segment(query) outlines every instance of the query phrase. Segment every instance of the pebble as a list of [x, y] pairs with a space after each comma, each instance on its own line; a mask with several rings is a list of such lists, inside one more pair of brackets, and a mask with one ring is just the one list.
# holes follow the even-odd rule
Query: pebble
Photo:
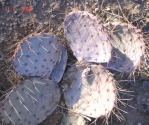
[[148, 78], [147, 74], [141, 73], [140, 75], [142, 79], [147, 80], [148, 80]]
[[68, 6], [71, 4], [67, 3], [67, 7]]
[[33, 0], [32, 5], [35, 7], [37, 4], [38, 3], [34, 0]]
[[143, 87], [145, 88], [149, 88], [149, 81], [143, 81]]
[[70, 5], [73, 5], [75, 3], [71, 2], [70, 1]]
[[147, 10], [146, 16], [149, 17], [149, 10]]
[[139, 121], [137, 125], [142, 125]]
[[88, 5], [89, 4], [86, 0], [85, 4]]
[[69, 113], [65, 116], [64, 116], [62, 120], [60, 125], [86, 125], [86, 123], [83, 117], [84, 116], [80, 116], [73, 114]]
[[95, 8], [95, 12], [96, 14], [99, 10], [99, 8]]
[[149, 107], [148, 105], [146, 109], [147, 113], [149, 113]]

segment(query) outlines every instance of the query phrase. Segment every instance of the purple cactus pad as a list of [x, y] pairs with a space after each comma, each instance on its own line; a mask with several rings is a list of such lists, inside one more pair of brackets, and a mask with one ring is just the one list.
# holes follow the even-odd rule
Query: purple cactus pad
[[91, 14], [85, 11], [73, 11], [67, 15], [64, 21], [64, 32], [70, 46], [73, 52], [74, 56], [76, 56], [77, 60], [80, 62], [90, 62], [101, 63], [108, 62], [111, 57], [111, 52], [112, 46], [111, 46], [109, 38], [107, 34], [104, 30], [104, 28], [103, 26], [97, 18]]
[[37, 76], [48, 77], [51, 73], [53, 69], [60, 57], [60, 53], [61, 49], [62, 46], [60, 42], [57, 41], [57, 37], [54, 35], [42, 33], [37, 33], [39, 34], [33, 34], [23, 39], [20, 43], [17, 48], [14, 56], [13, 65], [16, 71], [21, 74], [27, 76]]

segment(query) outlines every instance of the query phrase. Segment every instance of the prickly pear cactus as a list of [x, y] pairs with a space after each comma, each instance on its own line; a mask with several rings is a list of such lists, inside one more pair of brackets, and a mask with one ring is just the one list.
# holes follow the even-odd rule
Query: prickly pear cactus
[[111, 57], [111, 46], [109, 38], [107, 34], [104, 30], [104, 28], [103, 26], [97, 18], [91, 14], [85, 11], [73, 11], [67, 15], [64, 21], [64, 32], [70, 46], [73, 52], [74, 56], [76, 56], [77, 60], [80, 62], [92, 62], [99, 63], [108, 62]]
[[49, 76], [51, 72], [56, 64], [60, 56], [61, 45], [60, 42], [57, 41], [57, 37], [54, 35], [42, 33], [38, 33], [40, 34], [33, 34], [23, 39], [19, 45], [18, 46], [16, 51], [14, 55], [13, 65], [17, 72], [18, 72], [23, 75], [30, 76]]
[[24, 125], [36, 125], [42, 121], [55, 110], [57, 106], [60, 99], [60, 91], [57, 85], [53, 81], [47, 80], [42, 80], [38, 78], [32, 78], [32, 79], [24, 81], [22, 84], [12, 90], [3, 102], [0, 108], [0, 116], [2, 120], [5, 125], [7, 124]]
[[106, 24], [107, 28], [112, 29], [113, 29], [112, 33], [110, 35], [111, 40], [113, 45], [112, 56], [112, 57], [106, 66], [112, 69], [116, 70], [120, 72], [130, 72], [136, 69], [139, 64], [140, 64], [141, 58], [144, 55], [145, 51], [145, 45], [144, 41], [143, 36], [139, 30], [135, 27], [129, 24], [127, 24], [116, 22], [118, 23], [112, 23]]
[[67, 51], [65, 46], [63, 46], [62, 49], [61, 53], [61, 57], [55, 66], [52, 72], [51, 73], [50, 79], [51, 79], [57, 83], [59, 83], [64, 73], [66, 67], [67, 61]]
[[115, 105], [117, 100], [117, 93], [116, 88], [115, 81], [111, 74], [100, 66], [101, 65], [91, 65], [85, 64], [87, 65], [80, 65], [82, 66], [76, 65], [72, 66], [66, 73], [64, 78], [64, 83], [69, 84], [70, 86], [64, 93], [64, 97], [67, 107], [71, 109], [71, 111], [77, 113], [91, 117], [97, 118], [103, 116], [108, 116], [111, 112]]

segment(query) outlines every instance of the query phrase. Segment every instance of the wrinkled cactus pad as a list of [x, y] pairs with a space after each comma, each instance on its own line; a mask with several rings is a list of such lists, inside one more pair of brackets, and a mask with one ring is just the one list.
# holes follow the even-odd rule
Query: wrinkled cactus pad
[[64, 92], [64, 96], [65, 102], [67, 106], [71, 111], [79, 114], [84, 115], [91, 117], [96, 118], [103, 116], [107, 116], [111, 112], [115, 105], [115, 103], [117, 100], [117, 92], [114, 78], [113, 78], [111, 73], [104, 69], [99, 65], [91, 65], [88, 64], [84, 65], [73, 65], [66, 73], [64, 78], [65, 78], [63, 82], [69, 85], [69, 88]]
[[116, 70], [120, 72], [130, 72], [136, 69], [139, 64], [140, 64], [141, 58], [144, 55], [145, 51], [145, 45], [143, 37], [140, 30], [139, 30], [135, 27], [129, 24], [120, 23], [118, 22], [114, 22], [116, 23], [112, 23], [106, 24], [107, 28], [112, 30], [110, 35], [111, 41], [113, 45], [112, 56], [110, 60], [107, 64], [107, 67], [111, 69]]
[[44, 76], [49, 76], [51, 72], [56, 64], [60, 56], [61, 47], [61, 43], [57, 41], [57, 37], [54, 35], [43, 33], [39, 33], [37, 34], [33, 34], [23, 39], [18, 46], [14, 55], [13, 65], [17, 72], [23, 75], [30, 76], [41, 76], [46, 77]]
[[59, 83], [64, 73], [66, 67], [67, 61], [67, 51], [65, 46], [63, 46], [61, 52], [61, 57], [55, 66], [52, 72], [51, 73], [50, 79], [51, 79], [57, 83]]
[[74, 56], [76, 56], [77, 60], [80, 62], [92, 62], [99, 63], [108, 62], [111, 57], [111, 44], [109, 38], [107, 34], [104, 30], [104, 28], [100, 21], [94, 16], [91, 14], [85, 11], [73, 11], [66, 16], [64, 22], [64, 31], [67, 41], [68, 39], [68, 44], [69, 44], [73, 52]]
[[26, 125], [36, 125], [42, 121], [53, 112], [56, 108], [60, 99], [60, 91], [58, 86], [53, 81], [47, 80], [42, 80], [38, 78], [31, 78], [33, 79], [26, 80], [21, 84], [10, 92], [8, 97], [3, 101], [1, 106], [0, 109], [0, 116], [2, 120], [5, 124]]

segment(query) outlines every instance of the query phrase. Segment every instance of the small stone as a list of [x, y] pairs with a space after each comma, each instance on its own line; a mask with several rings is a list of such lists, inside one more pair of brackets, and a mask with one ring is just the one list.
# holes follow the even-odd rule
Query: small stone
[[70, 1], [70, 5], [73, 5], [75, 3], [71, 2]]
[[149, 106], [147, 106], [147, 110], [146, 108], [147, 113], [149, 113]]
[[147, 74], [141, 73], [140, 75], [143, 80], [148, 80], [148, 78]]
[[104, 9], [107, 11], [110, 11], [110, 9], [111, 11], [110, 6], [108, 6]]
[[96, 14], [99, 10], [99, 8], [95, 8], [95, 12]]
[[46, 21], [45, 20], [44, 25], [48, 25], [48, 23], [50, 22]]
[[149, 82], [147, 81], [143, 81], [143, 87], [145, 88], [149, 88]]
[[88, 5], [89, 4], [86, 0], [85, 4]]
[[35, 7], [37, 3], [35, 0], [33, 0], [32, 5]]
[[65, 116], [64, 116], [62, 120], [60, 125], [86, 125], [85, 118], [84, 120], [83, 116], [79, 115], [81, 116], [75, 114], [69, 113]]
[[67, 7], [68, 6], [71, 4], [67, 3]]
[[147, 17], [149, 17], [149, 9], [146, 14]]

